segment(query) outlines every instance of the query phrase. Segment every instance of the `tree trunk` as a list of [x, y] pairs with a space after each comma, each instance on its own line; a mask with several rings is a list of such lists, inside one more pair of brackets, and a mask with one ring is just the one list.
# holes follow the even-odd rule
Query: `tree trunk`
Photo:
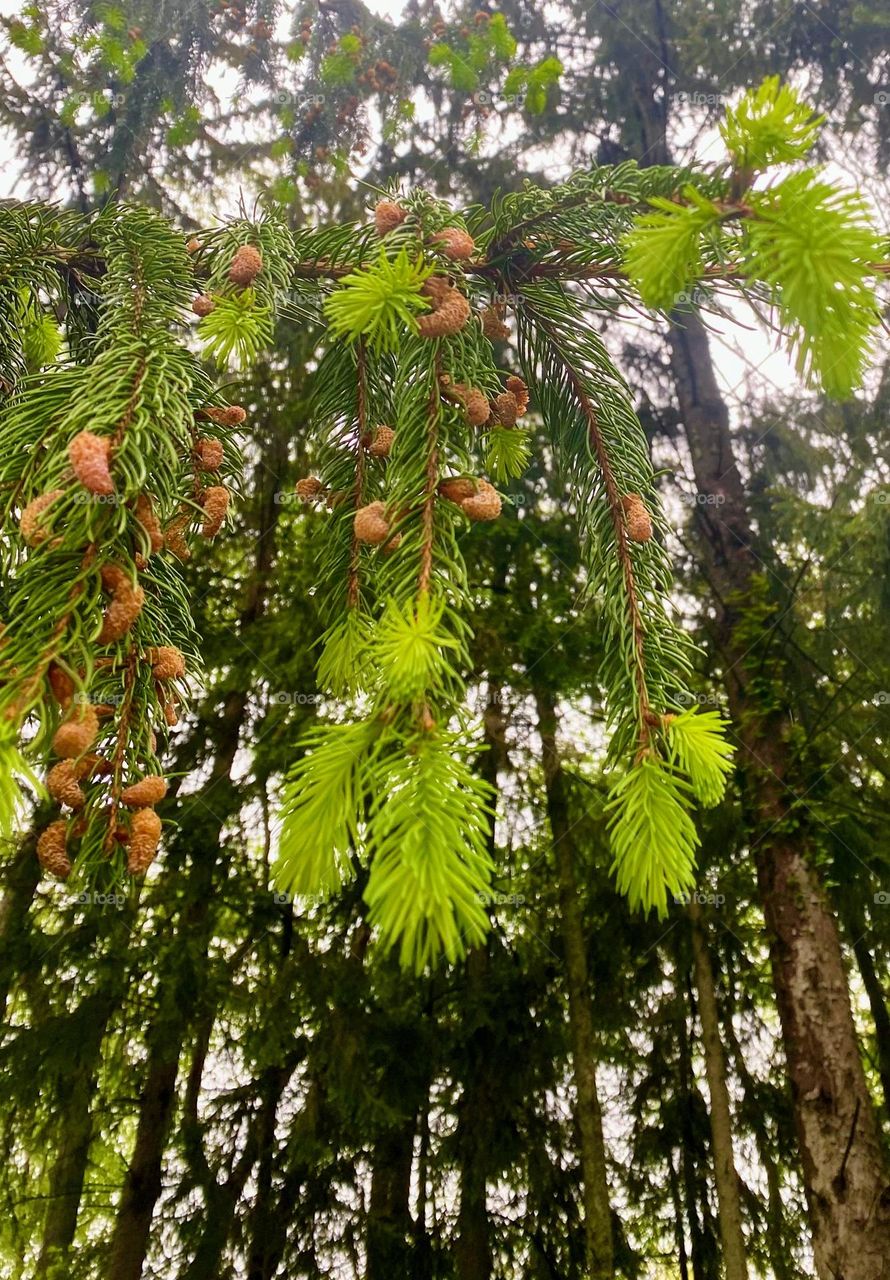
[[587, 1271], [592, 1280], [608, 1280], [614, 1275], [613, 1248], [606, 1154], [596, 1076], [597, 1057], [586, 949], [575, 869], [576, 849], [570, 824], [565, 786], [556, 739], [557, 717], [551, 692], [540, 685], [534, 689], [548, 812], [556, 864], [561, 926], [568, 992], [573, 1071], [576, 1093], [576, 1113], [583, 1184]]
[[36, 810], [31, 828], [23, 838], [8, 868], [5, 879], [5, 892], [0, 903], [0, 1016], [0, 1029], [5, 1025], [5, 1015], [10, 989], [18, 974], [22, 973], [28, 966], [29, 918], [30, 908], [41, 874], [36, 852], [38, 836], [53, 812], [53, 806], [45, 805]]
[[203, 1181], [207, 1204], [205, 1221], [200, 1239], [191, 1262], [182, 1275], [182, 1280], [217, 1280], [222, 1271], [222, 1257], [231, 1236], [237, 1208], [247, 1182], [257, 1160], [260, 1142], [267, 1133], [269, 1114], [274, 1119], [280, 1098], [291, 1072], [287, 1067], [266, 1070], [258, 1083], [258, 1092], [262, 1100], [259, 1111], [249, 1128], [244, 1147], [228, 1177], [223, 1183], [217, 1182], [210, 1169], [206, 1170], [207, 1177]]
[[677, 1258], [680, 1280], [689, 1280], [689, 1268], [686, 1244], [684, 1217], [677, 1172], [674, 1166], [672, 1155], [668, 1155], [669, 1180], [673, 1210], [674, 1232], [677, 1250]]
[[373, 1145], [372, 1178], [367, 1231], [367, 1257], [366, 1280], [412, 1280], [413, 1249], [411, 1240], [413, 1228], [409, 1205], [415, 1126], [413, 1116], [408, 1124], [381, 1136]]
[[[191, 867], [178, 934], [187, 947], [170, 947], [170, 982], [161, 981], [160, 1012], [149, 1034], [149, 1049], [134, 1150], [117, 1213], [106, 1280], [139, 1280], [147, 1253], [152, 1216], [161, 1190], [163, 1157], [175, 1107], [179, 1060], [196, 1004], [195, 988], [200, 986], [201, 972], [183, 975], [180, 954], [193, 954], [199, 967], [204, 965], [212, 930], [213, 882], [219, 855], [219, 833], [239, 800], [229, 781], [249, 700], [249, 690], [233, 690], [226, 698], [221, 719], [215, 726], [216, 748], [213, 765], [204, 791], [214, 791], [212, 808], [202, 804], [200, 795], [185, 798], [185, 804], [194, 803], [193, 819], [182, 824], [179, 842], [191, 854]], [[274, 499], [287, 458], [286, 430], [283, 425], [274, 436], [262, 471], [256, 555], [238, 622], [239, 633], [248, 630], [264, 614], [269, 589], [278, 521], [282, 508]]]
[[[673, 315], [669, 333], [672, 376], [701, 501], [694, 505], [704, 564], [716, 607], [716, 640], [724, 661], [729, 705], [741, 747], [739, 755], [759, 889], [770, 946], [773, 981], [783, 1033], [819, 1280], [886, 1280], [885, 1259], [890, 1257], [890, 1180], [859, 1052], [837, 927], [810, 859], [812, 847], [803, 787], [796, 788], [787, 743], [792, 719], [772, 698], [760, 698], [751, 659], [752, 643], [737, 628], [756, 597], [762, 568], [754, 552], [751, 520], [735, 456], [728, 412], [715, 377], [705, 326], [694, 309]], [[657, 6], [659, 53], [627, 69], [634, 80], [634, 111], [639, 151], [645, 164], [669, 164], [668, 127], [671, 52], [661, 9]], [[769, 644], [770, 628], [763, 626], [760, 640]], [[799, 794], [801, 803], [789, 818]]]
[[[490, 1032], [483, 1023], [471, 1033], [467, 1046], [467, 1062], [458, 1112], [457, 1146], [460, 1192], [454, 1261], [457, 1280], [490, 1280], [493, 1265], [490, 1223], [487, 1205], [488, 1135], [491, 1123], [491, 1072], [488, 1065]], [[506, 752], [500, 686], [489, 679], [483, 725], [487, 750], [481, 754], [477, 768], [496, 795], [498, 786], [498, 768], [509, 764]], [[469, 950], [465, 966], [467, 1007], [485, 1004], [486, 986], [489, 956], [485, 946]], [[489, 854], [495, 855], [495, 831], [491, 822], [487, 839]]]
[[743, 773], [761, 901], [770, 942], [773, 979], [785, 1045], [818, 1274], [822, 1280], [882, 1280], [890, 1250], [890, 1188], [874, 1110], [860, 1058], [837, 927], [809, 857], [811, 849], [805, 806], [787, 820], [797, 798], [786, 749], [787, 717], [782, 713], [764, 712], [758, 703], [745, 646], [737, 636], [737, 624], [756, 584], [757, 567], [739, 474], [733, 459], [728, 414], [716, 384], [705, 329], [698, 317], [690, 313], [671, 329], [672, 369], [699, 492], [712, 499], [696, 506], [709, 571], [718, 596], [718, 639], [726, 659], [729, 702], [742, 747], [739, 764]]
[[885, 1111], [890, 1115], [890, 1020], [883, 982], [877, 972], [871, 950], [868, 929], [860, 908], [849, 905], [845, 914], [846, 929], [868, 1000], [874, 1026], [878, 1072], [881, 1082]]
[[247, 1259], [246, 1280], [272, 1280], [278, 1274], [288, 1235], [288, 1210], [297, 1200], [315, 1170], [314, 1144], [317, 1136], [324, 1131], [323, 1111], [325, 1104], [324, 1087], [318, 1079], [312, 1079], [302, 1108], [292, 1124], [293, 1150], [290, 1164], [283, 1176], [278, 1196], [274, 1196], [273, 1181], [274, 1121], [269, 1117], [268, 1141], [261, 1138], [261, 1154], [258, 1168], [257, 1191], [251, 1216], [249, 1249]]
[[[492, 1251], [487, 1203], [488, 1131], [490, 1116], [489, 1082], [486, 1067], [486, 1030], [484, 1026], [475, 1031], [468, 1046], [468, 1066], [458, 1113], [457, 1145], [460, 1186], [455, 1263], [457, 1280], [490, 1280], [492, 1272]], [[483, 947], [469, 951], [466, 963], [468, 1001], [483, 1002], [489, 955]]]
[[682, 1179], [684, 1204], [690, 1239], [690, 1253], [693, 1280], [710, 1280], [706, 1254], [704, 1225], [699, 1216], [699, 1185], [693, 1105], [693, 1092], [695, 1088], [686, 1024], [687, 1010], [682, 990], [677, 986], [675, 1023], [677, 1030], [679, 1085], [680, 1097], [679, 1102], [681, 1147], [680, 1154], [680, 1171]]
[[691, 934], [706, 1073], [710, 1101], [709, 1116], [725, 1280], [747, 1280], [747, 1267], [738, 1176], [735, 1168], [732, 1141], [732, 1124], [725, 1058], [721, 1036], [714, 977], [700, 906], [693, 897], [688, 908], [691, 924]]
[[770, 1265], [776, 1280], [796, 1280], [796, 1269], [789, 1242], [789, 1231], [781, 1170], [783, 1166], [779, 1146], [778, 1119], [776, 1131], [770, 1131], [766, 1123], [766, 1113], [758, 1094], [757, 1084], [750, 1073], [734, 1027], [730, 1010], [723, 1010], [722, 1025], [723, 1037], [731, 1053], [737, 1075], [744, 1091], [753, 1100], [748, 1108], [757, 1145], [758, 1157], [766, 1173], [768, 1194], [766, 1209], [766, 1242]]
[[107, 1275], [108, 1280], [140, 1280], [147, 1251], [153, 1211], [161, 1190], [162, 1161], [174, 1108], [180, 1044], [178, 1039], [173, 1045], [163, 1042], [150, 1049], [144, 1085], [141, 1091], [137, 1135], [116, 1220], [111, 1244]]
[[74, 1239], [93, 1130], [92, 1102], [96, 1087], [96, 1072], [100, 1061], [102, 1044], [109, 1018], [119, 999], [119, 971], [115, 971], [111, 987], [87, 997], [75, 1015], [81, 1031], [75, 1056], [63, 1081], [62, 1087], [54, 1102], [62, 1119], [62, 1128], [50, 1177], [50, 1189], [40, 1253], [35, 1275], [39, 1278], [53, 1274], [54, 1267], [68, 1269], [70, 1248]]

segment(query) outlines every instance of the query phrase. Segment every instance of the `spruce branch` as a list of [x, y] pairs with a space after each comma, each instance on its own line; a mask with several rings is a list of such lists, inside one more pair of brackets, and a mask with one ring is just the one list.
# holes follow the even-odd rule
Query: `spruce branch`
[[[368, 431], [366, 355], [365, 340], [360, 339], [357, 348], [357, 431], [355, 447], [355, 479], [353, 493], [353, 508], [355, 512], [364, 505], [364, 486], [365, 442]], [[359, 596], [359, 579], [360, 545], [353, 529], [350, 550], [349, 576], [347, 590], [347, 606], [354, 609], [357, 605]]]

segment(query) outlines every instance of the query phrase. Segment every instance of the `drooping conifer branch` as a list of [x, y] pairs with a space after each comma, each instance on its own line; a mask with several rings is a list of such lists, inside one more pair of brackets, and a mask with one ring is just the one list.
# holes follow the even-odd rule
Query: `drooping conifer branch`
[[[6, 617], [0, 709], [10, 725], [28, 715], [36, 746], [53, 753], [45, 787], [71, 816], [54, 821], [37, 845], [40, 856], [57, 874], [118, 875], [123, 866], [114, 851], [124, 847], [128, 871], [144, 873], [157, 847], [161, 826], [153, 807], [167, 790], [159, 765], [157, 737], [176, 721], [186, 650], [194, 650], [193, 631], [181, 580], [171, 563], [160, 563], [166, 540], [163, 529], [191, 494], [205, 537], [216, 533], [224, 518], [229, 492], [223, 484], [207, 484], [227, 462], [225, 450], [212, 428], [245, 418], [241, 407], [213, 406], [211, 386], [183, 339], [193, 266], [183, 239], [145, 210], [113, 208], [76, 227], [102, 254], [93, 279], [96, 324], [84, 363], [46, 361], [46, 370], [14, 390], [2, 424], [6, 442], [0, 472], [17, 525], [9, 544], [10, 578], [3, 611]], [[248, 288], [243, 270], [235, 279], [235, 250], [227, 266], [235, 290]], [[167, 550], [180, 557], [189, 553], [182, 535]], [[196, 439], [196, 413], [214, 425]], [[28, 228], [40, 221], [30, 206], [22, 213]], [[263, 271], [262, 257], [250, 264], [254, 278]], [[65, 249], [69, 262], [77, 260], [79, 245]]]
[[[650, 737], [652, 715], [646, 672], [645, 629], [636, 587], [633, 562], [630, 552], [626, 511], [612, 465], [603, 435], [598, 424], [596, 413], [580, 376], [564, 359], [556, 345], [553, 357], [560, 362], [588, 425], [590, 443], [602, 476], [604, 495], [608, 505], [615, 543], [615, 551], [621, 566], [624, 583], [629, 626], [632, 635], [633, 675], [636, 694], [639, 747], [645, 747]], [[544, 332], [549, 333], [547, 323], [539, 318], [538, 322]]]
[[[357, 429], [355, 447], [355, 476], [353, 492], [353, 510], [359, 510], [364, 504], [365, 451], [368, 444], [367, 379], [365, 342], [361, 340], [357, 345], [356, 362], [357, 386]], [[351, 536], [347, 596], [347, 605], [351, 610], [357, 606], [359, 597], [359, 570], [361, 545], [353, 527]]]
[[[723, 131], [730, 163], [718, 172], [603, 165], [544, 191], [529, 185], [461, 215], [422, 191], [379, 202], [368, 225], [290, 231], [273, 210], [182, 240], [145, 211], [118, 208], [75, 222], [28, 205], [3, 242], [18, 246], [23, 261], [0, 275], [0, 351], [7, 405], [0, 485], [21, 526], [10, 538], [0, 705], [17, 720], [32, 707], [36, 750], [56, 745], [55, 790], [83, 808], [69, 829], [88, 851], [97, 828], [129, 845], [129, 860], [142, 870], [159, 829], [149, 800], [118, 836], [116, 817], [159, 768], [154, 731], [175, 722], [192, 630], [178, 568], [196, 523], [211, 537], [226, 519], [231, 438], [245, 411], [221, 403], [183, 340], [183, 305], [191, 297], [205, 356], [223, 366], [249, 360], [269, 342], [276, 312], [324, 314], [330, 337], [315, 379], [316, 474], [300, 480], [298, 494], [314, 505], [325, 544], [320, 573], [326, 628], [318, 679], [334, 697], [362, 700], [357, 721], [319, 724], [288, 781], [280, 873], [284, 885], [306, 893], [335, 887], [366, 862], [370, 918], [408, 964], [421, 967], [442, 954], [453, 958], [485, 932], [484, 898], [493, 870], [486, 844], [486, 793], [471, 769], [475, 727], [465, 704], [472, 598], [460, 535], [467, 522], [498, 519], [502, 500], [493, 484], [522, 473], [531, 439], [518, 422], [532, 398], [570, 482], [606, 637], [600, 678], [612, 734], [609, 759], [621, 772], [610, 801], [615, 872], [632, 903], [659, 910], [690, 882], [697, 836], [690, 814], [695, 803], [716, 803], [732, 764], [718, 715], [683, 711], [690, 668], [689, 640], [672, 619], [670, 566], [648, 444], [591, 311], [610, 315], [624, 302], [671, 310], [689, 286], [734, 285], [774, 305], [804, 372], [841, 391], [861, 376], [876, 318], [868, 279], [882, 268], [883, 251], [858, 202], [804, 167], [757, 185], [774, 165], [797, 166], [815, 137], [816, 124], [795, 95], [770, 81], [727, 116]], [[96, 303], [66, 329], [70, 359], [59, 361], [44, 320], [45, 298], [86, 271]], [[495, 368], [491, 341], [507, 338], [506, 304], [517, 302], [518, 343], [525, 380]], [[47, 855], [63, 870], [67, 821], [59, 820]], [[10, 769], [23, 767], [17, 747], [4, 739]], [[36, 379], [20, 381], [36, 351]], [[93, 782], [108, 767], [110, 794]]]

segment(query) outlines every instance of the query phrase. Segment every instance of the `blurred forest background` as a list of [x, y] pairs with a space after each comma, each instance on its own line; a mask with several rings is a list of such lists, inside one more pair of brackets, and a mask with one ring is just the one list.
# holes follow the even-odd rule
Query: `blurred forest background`
[[[573, 515], [543, 442], [498, 525], [465, 533], [476, 594], [473, 688], [488, 744], [479, 766], [499, 792], [492, 936], [463, 963], [417, 979], [369, 943], [359, 881], [334, 901], [285, 901], [270, 888], [276, 797], [299, 735], [317, 714], [337, 714], [316, 695], [314, 577], [325, 515], [296, 503], [293, 483], [312, 469], [303, 427], [321, 330], [296, 293], [272, 349], [231, 395], [249, 409], [242, 490], [231, 535], [189, 562], [207, 668], [176, 734], [164, 853], [138, 894], [86, 900], [40, 878], [32, 831], [3, 853], [0, 915], [0, 1271], [15, 1277], [212, 1280], [299, 1277], [701, 1280], [814, 1276], [812, 1233], [823, 1231], [813, 1163], [803, 1102], [829, 1086], [805, 1079], [809, 1048], [795, 1042], [765, 924], [781, 924], [780, 858], [804, 859], [828, 900], [814, 944], [836, 992], [848, 984], [869, 1099], [886, 1127], [890, 1112], [890, 794], [890, 471], [887, 452], [890, 369], [881, 350], [867, 391], [843, 405], [802, 393], [739, 309], [700, 314], [695, 296], [671, 319], [602, 314], [605, 339], [631, 384], [672, 517], [679, 604], [701, 646], [699, 700], [732, 714], [740, 764], [731, 799], [706, 816], [697, 893], [659, 922], [630, 913], [612, 885], [604, 830], [597, 610], [585, 610]], [[599, 162], [671, 163], [706, 154], [726, 102], [770, 73], [789, 78], [829, 117], [823, 158], [885, 210], [890, 137], [890, 6], [872, 2], [504, 0], [501, 10], [517, 48], [486, 38], [492, 12], [412, 2], [390, 17], [350, 0], [287, 5], [250, 0], [44, 0], [7, 13], [0, 27], [0, 120], [8, 162], [2, 195], [42, 196], [85, 211], [116, 199], [151, 205], [191, 230], [264, 195], [283, 203], [294, 226], [364, 218], [383, 189], [421, 184], [463, 205]], [[827, 1018], [820, 1068], [837, 1086], [849, 1064]]]

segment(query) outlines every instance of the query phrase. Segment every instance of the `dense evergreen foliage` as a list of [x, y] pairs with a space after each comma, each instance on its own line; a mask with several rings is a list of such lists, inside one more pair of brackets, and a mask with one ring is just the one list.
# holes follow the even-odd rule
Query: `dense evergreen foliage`
[[[818, 167], [846, 147], [858, 171], [886, 147], [880, 8], [775, 14], [769, 6], [504, 6], [500, 14], [411, 6], [393, 23], [348, 5], [143, 5], [30, 6], [3, 24], [0, 118], [24, 166], [16, 197], [0, 204], [0, 486], [3, 496], [3, 887], [0, 952], [4, 1270], [23, 1277], [601, 1277], [883, 1277], [890, 1250], [887, 794], [887, 382], [875, 330], [888, 254], [854, 173]], [[741, 324], [763, 324], [757, 360], [784, 338], [804, 385], [779, 389], [752, 374], [740, 404], [720, 388], [718, 348]], [[752, 54], [744, 25], [768, 34]]]

